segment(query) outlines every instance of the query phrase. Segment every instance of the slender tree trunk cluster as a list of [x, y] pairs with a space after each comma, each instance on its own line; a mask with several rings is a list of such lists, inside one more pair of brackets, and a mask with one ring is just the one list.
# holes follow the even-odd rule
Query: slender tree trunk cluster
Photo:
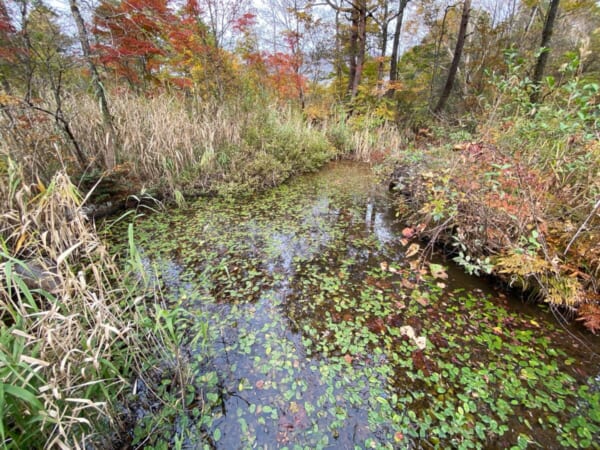
[[390, 59], [390, 67], [389, 78], [391, 82], [398, 80], [398, 72], [399, 50], [399, 46], [402, 26], [403, 24], [404, 12], [410, 0], [399, 0], [399, 7], [397, 16], [395, 29], [393, 38], [392, 51]]
[[469, 19], [471, 6], [471, 0], [464, 0], [463, 8], [457, 41], [452, 60], [445, 84], [439, 99], [433, 111], [434, 113], [438, 113], [443, 110], [452, 90], [458, 69], [464, 46]]
[[349, 14], [351, 23], [349, 44], [349, 78], [347, 91], [352, 99], [356, 96], [361, 82], [366, 54], [367, 24], [368, 18], [372, 12], [366, 0], [358, 0], [351, 2], [351, 6], [347, 7], [343, 7], [336, 4], [329, 0], [326, 1], [335, 11]]

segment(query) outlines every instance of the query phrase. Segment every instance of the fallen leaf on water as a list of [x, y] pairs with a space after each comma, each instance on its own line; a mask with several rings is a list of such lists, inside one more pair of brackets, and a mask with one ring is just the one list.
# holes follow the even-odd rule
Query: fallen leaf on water
[[410, 238], [414, 236], [415, 232], [415, 230], [414, 229], [410, 227], [407, 227], [403, 229], [401, 233], [404, 238]]
[[419, 267], [420, 263], [418, 260], [411, 260], [409, 263], [410, 269], [414, 271], [417, 271]]
[[392, 266], [389, 266], [389, 272], [396, 274], [398, 274], [402, 272], [398, 269]]
[[261, 389], [263, 388], [265, 383], [264, 380], [258, 380], [255, 384], [255, 385], [257, 389]]
[[430, 265], [429, 263], [431, 275], [435, 278], [447, 279], [448, 277], [444, 267], [442, 265], [431, 263]]
[[415, 284], [411, 282], [407, 279], [402, 279], [401, 283], [404, 288], [409, 289], [413, 289], [415, 286]]
[[412, 244], [411, 244], [407, 251], [405, 255], [407, 258], [411, 257], [415, 255], [419, 252], [420, 248], [419, 244], [415, 243], [414, 243]]
[[370, 320], [366, 323], [368, 329], [373, 332], [379, 334], [384, 332], [385, 330], [385, 324], [382, 318], [378, 317], [377, 317]]
[[406, 325], [401, 327], [400, 328], [400, 334], [408, 337], [414, 339], [415, 337], [415, 332], [412, 326], [408, 325]]

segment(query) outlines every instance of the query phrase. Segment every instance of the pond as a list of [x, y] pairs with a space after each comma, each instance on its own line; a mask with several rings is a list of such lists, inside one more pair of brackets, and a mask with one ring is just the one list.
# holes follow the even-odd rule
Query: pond
[[[135, 431], [138, 446], [233, 449], [242, 448], [525, 448], [596, 447], [600, 441], [600, 371], [597, 357], [598, 341], [563, 326], [545, 309], [525, 304], [438, 259], [421, 263], [419, 243], [410, 239], [413, 229], [396, 220], [393, 200], [366, 165], [335, 162], [317, 174], [304, 176], [250, 199], [202, 199], [185, 209], [150, 215], [136, 222], [135, 233], [144, 262], [160, 281], [170, 308], [182, 310], [179, 330], [194, 369], [191, 397], [176, 423], [149, 426], [142, 420]], [[202, 328], [203, 339], [194, 339]]]

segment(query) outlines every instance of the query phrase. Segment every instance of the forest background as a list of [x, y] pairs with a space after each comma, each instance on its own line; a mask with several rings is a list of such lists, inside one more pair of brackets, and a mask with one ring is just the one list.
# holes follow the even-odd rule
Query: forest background
[[[410, 227], [407, 232], [444, 246], [450, 255], [471, 274], [491, 274], [549, 304], [563, 315], [575, 317], [592, 332], [600, 331], [600, 151], [598, 122], [600, 117], [600, 8], [595, 0], [446, 1], [442, 0], [263, 0], [255, 3], [239, 0], [116, 0], [88, 1], [0, 0], [0, 254], [6, 282], [0, 286], [2, 305], [0, 396], [4, 403], [1, 436], [16, 439], [34, 426], [45, 430], [35, 439], [55, 445], [79, 442], [88, 423], [102, 422], [113, 402], [89, 399], [116, 397], [115, 391], [89, 380], [125, 380], [130, 372], [146, 370], [160, 348], [171, 350], [167, 312], [148, 311], [140, 300], [141, 282], [134, 274], [139, 264], [132, 231], [128, 270], [108, 255], [90, 217], [111, 209], [163, 200], [182, 206], [196, 195], [243, 196], [279, 184], [295, 174], [315, 170], [333, 158], [350, 158], [375, 163], [393, 182], [399, 213]], [[132, 356], [130, 348], [146, 349]]]

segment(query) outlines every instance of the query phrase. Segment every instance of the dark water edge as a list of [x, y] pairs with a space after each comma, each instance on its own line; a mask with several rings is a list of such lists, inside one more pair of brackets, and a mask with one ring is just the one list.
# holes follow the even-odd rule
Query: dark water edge
[[[511, 448], [597, 447], [600, 440], [600, 364], [590, 349], [598, 351], [600, 340], [573, 325], [561, 325], [550, 312], [499, 290], [488, 280], [466, 275], [460, 268], [436, 255], [432, 261], [420, 262], [417, 254], [407, 258], [414, 241], [402, 242], [404, 225], [396, 220], [393, 200], [366, 165], [338, 161], [316, 174], [301, 177], [252, 199], [200, 199], [188, 210], [154, 214], [136, 223], [136, 235], [147, 267], [160, 278], [171, 306], [186, 310], [183, 333], [194, 367], [194, 387], [203, 397], [147, 443], [171, 445], [177, 440], [185, 448]], [[194, 338], [203, 323], [208, 323], [208, 339], [202, 346]], [[141, 421], [135, 435], [143, 436], [151, 431]]]

